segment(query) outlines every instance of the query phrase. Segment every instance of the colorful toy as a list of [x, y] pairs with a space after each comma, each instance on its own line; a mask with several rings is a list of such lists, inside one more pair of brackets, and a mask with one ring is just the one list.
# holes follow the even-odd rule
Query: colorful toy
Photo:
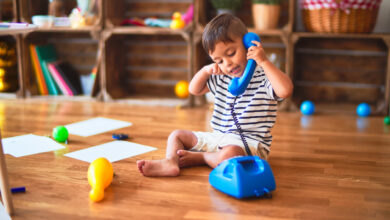
[[[257, 65], [255, 61], [253, 59], [249, 59], [245, 68], [243, 75], [240, 77], [236, 77], [232, 79], [228, 87], [228, 91], [233, 95], [236, 96], [240, 95], [245, 92], [246, 89], [253, 75], [255, 69]], [[259, 41], [260, 43], [260, 39], [258, 35], [252, 32], [250, 32], [243, 36], [243, 42], [244, 46], [248, 49], [251, 46], [257, 46], [251, 42], [254, 41]]]
[[185, 24], [189, 24], [193, 19], [193, 17], [194, 7], [192, 3], [187, 10], [186, 13], [185, 12], [182, 16], [182, 18], [185, 22]]
[[366, 117], [370, 115], [371, 114], [371, 110], [370, 105], [369, 105], [366, 103], [362, 103], [357, 106], [356, 111], [357, 115], [361, 117]]
[[11, 193], [17, 193], [26, 192], [26, 188], [23, 186], [19, 187], [17, 187], [11, 188]]
[[70, 24], [71, 27], [74, 28], [80, 28], [86, 26], [86, 21], [82, 14], [80, 9], [78, 8], [74, 8], [69, 16]]
[[386, 116], [384, 119], [384, 124], [386, 125], [390, 125], [390, 116]]
[[152, 18], [148, 18], [144, 20], [145, 25], [155, 27], [162, 27], [166, 28], [170, 27], [170, 26], [172, 22], [172, 20], [170, 19], [162, 19]]
[[175, 86], [175, 94], [180, 98], [187, 98], [189, 95], [189, 83], [186, 81], [182, 80], [178, 82]]
[[271, 169], [267, 161], [261, 159], [257, 156], [244, 156], [240, 157], [235, 157], [224, 161], [215, 168], [212, 171], [209, 176], [209, 181], [212, 186], [221, 191], [236, 198], [259, 197], [265, 195], [270, 195], [271, 191], [276, 190], [275, 180]]
[[315, 111], [315, 106], [313, 102], [307, 100], [303, 102], [300, 107], [301, 113], [305, 115], [312, 115]]
[[113, 177], [113, 170], [112, 165], [107, 159], [102, 157], [102, 158], [95, 159], [90, 165], [88, 169], [88, 181], [90, 185], [92, 188], [89, 194], [91, 200], [95, 202], [97, 202], [101, 201], [104, 197], [104, 190], [111, 184]]
[[59, 142], [63, 143], [64, 142], [68, 139], [68, 129], [67, 131], [66, 127], [62, 126], [58, 126], [54, 128], [52, 134], [54, 139]]
[[182, 20], [181, 15], [179, 12], [175, 12], [172, 17], [172, 22], [170, 24], [170, 28], [173, 29], [181, 29], [185, 27], [185, 21]]
[[129, 136], [125, 134], [121, 133], [117, 134], [115, 132], [112, 136], [113, 139], [120, 140], [124, 140], [129, 138]]
[[146, 25], [144, 20], [140, 18], [135, 17], [133, 18], [123, 20], [120, 24], [120, 26], [128, 26], [126, 25], [139, 26], [144, 27]]

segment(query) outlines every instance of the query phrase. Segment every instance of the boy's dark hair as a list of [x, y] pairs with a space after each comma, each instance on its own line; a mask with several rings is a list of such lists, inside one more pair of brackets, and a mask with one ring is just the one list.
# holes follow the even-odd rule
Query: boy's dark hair
[[215, 46], [218, 42], [233, 42], [233, 38], [237, 37], [241, 38], [248, 32], [246, 27], [242, 21], [238, 18], [230, 14], [223, 13], [217, 16], [212, 19], [206, 26], [203, 33], [202, 37], [202, 41], [203, 47], [207, 53], [214, 52]]

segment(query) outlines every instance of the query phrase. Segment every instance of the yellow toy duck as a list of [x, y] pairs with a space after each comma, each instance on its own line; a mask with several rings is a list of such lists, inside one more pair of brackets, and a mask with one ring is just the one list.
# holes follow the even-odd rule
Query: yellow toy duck
[[185, 24], [185, 21], [182, 20], [181, 15], [179, 12], [175, 12], [172, 17], [173, 19], [170, 25], [170, 28], [173, 29], [180, 29], [184, 28]]

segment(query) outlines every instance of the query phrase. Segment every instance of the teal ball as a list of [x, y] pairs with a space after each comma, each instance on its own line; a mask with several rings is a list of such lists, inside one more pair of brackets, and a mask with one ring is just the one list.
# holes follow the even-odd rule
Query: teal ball
[[390, 125], [390, 116], [386, 116], [384, 119], [384, 124], [389, 125]]

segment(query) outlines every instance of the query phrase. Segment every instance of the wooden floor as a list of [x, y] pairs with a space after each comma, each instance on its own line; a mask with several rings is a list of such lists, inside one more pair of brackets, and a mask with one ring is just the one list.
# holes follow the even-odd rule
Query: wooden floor
[[370, 117], [362, 120], [352, 114], [323, 113], [310, 117], [302, 117], [299, 112], [288, 113], [279, 111], [276, 125], [273, 130], [274, 139], [269, 161], [275, 176], [277, 187], [272, 199], [260, 199], [238, 200], [228, 196], [214, 189], [207, 180], [211, 169], [205, 166], [183, 169], [179, 177], [171, 178], [146, 178], [138, 173], [135, 162], [139, 159], [156, 159], [164, 157], [166, 139], [170, 132], [176, 129], [207, 130], [211, 112], [208, 108], [182, 109], [171, 107], [145, 107], [114, 103], [30, 100], [0, 100], [0, 124], [3, 137], [9, 137], [30, 133], [41, 135], [49, 135], [55, 126], [68, 124], [93, 117], [100, 116], [132, 122], [133, 126], [121, 129], [117, 131], [130, 134], [133, 142], [156, 147], [159, 150], [113, 163], [115, 176], [112, 184], [106, 191], [106, 198], [98, 204], [90, 201], [88, 195], [90, 188], [87, 179], [88, 163], [62, 156], [65, 153], [112, 141], [111, 132], [86, 138], [71, 135], [65, 151], [51, 152], [16, 158], [6, 155], [11, 187], [26, 186], [27, 193], [13, 194], [15, 213], [12, 219], [226, 219], [390, 219], [390, 126], [383, 125], [383, 117]]

